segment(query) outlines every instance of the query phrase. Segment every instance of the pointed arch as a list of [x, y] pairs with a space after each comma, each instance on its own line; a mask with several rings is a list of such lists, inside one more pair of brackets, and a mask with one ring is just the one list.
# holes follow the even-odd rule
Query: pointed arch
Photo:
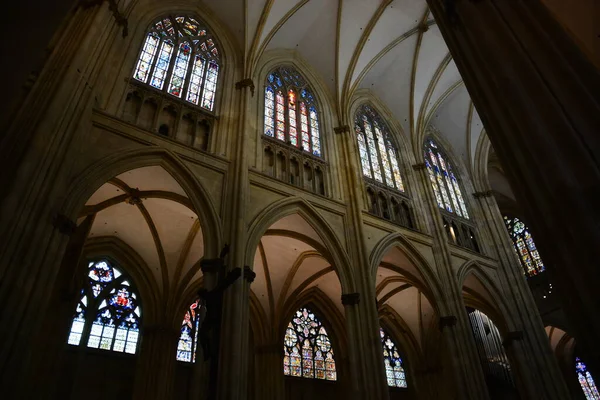
[[441, 309], [444, 305], [441, 285], [427, 260], [423, 256], [410, 241], [401, 232], [396, 232], [388, 235], [381, 239], [375, 246], [371, 252], [370, 258], [370, 275], [374, 282], [379, 267], [386, 254], [393, 248], [398, 248], [408, 260], [421, 275], [422, 283], [422, 290], [431, 296], [432, 305], [436, 308], [439, 313], [443, 313]]
[[80, 211], [89, 197], [101, 186], [110, 179], [120, 174], [137, 168], [151, 166], [160, 166], [170, 174], [186, 193], [193, 207], [193, 211], [198, 215], [202, 229], [208, 233], [203, 235], [205, 256], [207, 259], [217, 257], [222, 246], [222, 234], [221, 223], [210, 196], [197, 178], [187, 166], [172, 152], [163, 148], [153, 147], [120, 151], [105, 157], [87, 167], [79, 176], [75, 178], [61, 208], [61, 213], [73, 220], [77, 220]]
[[319, 236], [324, 244], [326, 253], [322, 255], [331, 263], [337, 273], [338, 277], [340, 281], [343, 293], [351, 293], [355, 291], [355, 285], [351, 271], [348, 257], [340, 241], [332, 228], [313, 206], [304, 199], [299, 197], [291, 197], [275, 202], [268, 206], [254, 218], [250, 225], [245, 254], [245, 265], [253, 265], [254, 256], [260, 240], [270, 226], [285, 217], [294, 214], [300, 215], [314, 230]]

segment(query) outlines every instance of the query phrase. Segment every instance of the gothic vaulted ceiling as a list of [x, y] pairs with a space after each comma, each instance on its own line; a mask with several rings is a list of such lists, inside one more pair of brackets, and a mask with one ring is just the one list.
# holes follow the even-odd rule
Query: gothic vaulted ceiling
[[259, 60], [267, 51], [278, 49], [292, 49], [313, 68], [327, 88], [342, 124], [348, 123], [349, 102], [358, 91], [367, 90], [380, 99], [401, 126], [407, 139], [411, 140], [414, 149], [418, 149], [425, 129], [430, 124], [436, 127], [452, 146], [454, 154], [461, 157], [467, 166], [471, 166], [483, 127], [441, 34], [424, 0], [202, 0], [201, 4], [210, 9], [230, 30], [243, 51], [247, 76], [252, 76]]

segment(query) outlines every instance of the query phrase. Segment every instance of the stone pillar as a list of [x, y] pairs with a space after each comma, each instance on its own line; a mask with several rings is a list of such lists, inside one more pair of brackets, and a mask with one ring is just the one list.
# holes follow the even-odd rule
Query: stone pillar
[[549, 399], [564, 399], [569, 398], [568, 391], [556, 360], [551, 351], [550, 344], [533, 297], [524, 277], [520, 263], [515, 252], [504, 222], [491, 191], [473, 193], [481, 207], [486, 223], [484, 227], [488, 229], [492, 241], [493, 257], [499, 260], [500, 266], [497, 276], [504, 295], [504, 300], [507, 305], [511, 320], [509, 329], [518, 329], [519, 335], [514, 334], [504, 338], [511, 361], [511, 365], [516, 383], [523, 397], [533, 398], [538, 396]]
[[139, 358], [137, 364], [133, 400], [161, 400], [173, 398], [173, 386], [175, 379], [175, 369], [177, 345], [180, 333], [179, 329], [175, 327], [165, 324], [145, 327], [141, 333], [141, 345], [139, 351]]
[[539, 1], [461, 0], [427, 0], [481, 117], [497, 154], [502, 163], [520, 204], [523, 208], [547, 268], [555, 273], [557, 288], [580, 350], [586, 354], [586, 361], [594, 373], [600, 374], [600, 319], [592, 317], [600, 314], [600, 291], [596, 288], [600, 278], [598, 263], [600, 256], [600, 209], [598, 205], [600, 190], [600, 75]]
[[255, 364], [253, 369], [249, 375], [249, 379], [256, 379], [256, 394], [255, 398], [258, 400], [275, 400], [284, 399], [285, 395], [285, 385], [283, 371], [283, 347], [279, 344], [269, 344], [255, 347]]

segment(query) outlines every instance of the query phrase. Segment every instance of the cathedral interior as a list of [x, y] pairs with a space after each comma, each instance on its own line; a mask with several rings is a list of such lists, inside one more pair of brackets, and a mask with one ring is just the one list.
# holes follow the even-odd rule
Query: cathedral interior
[[593, 0], [58, 0], [25, 0], [11, 5], [2, 28], [5, 77], [0, 140], [0, 390], [3, 399], [268, 400], [304, 400], [497, 399], [600, 400], [594, 378], [600, 379], [600, 207], [600, 4]]

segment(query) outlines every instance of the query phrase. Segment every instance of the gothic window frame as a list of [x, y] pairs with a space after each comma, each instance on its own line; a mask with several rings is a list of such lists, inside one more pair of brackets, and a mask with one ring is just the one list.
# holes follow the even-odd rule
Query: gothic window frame
[[[398, 143], [388, 125], [371, 103], [362, 103], [354, 113], [354, 130], [358, 147], [359, 160], [362, 174], [366, 181], [376, 185], [401, 194], [407, 197], [405, 182], [403, 178], [401, 157]], [[382, 152], [385, 152], [386, 160], [383, 156]], [[389, 167], [387, 171], [385, 167], [386, 163]]]
[[[321, 319], [308, 305], [297, 308], [285, 329], [283, 344], [284, 355], [283, 362], [283, 375], [298, 378], [315, 379], [329, 381], [337, 381], [338, 370], [336, 365], [334, 348], [331, 337]], [[302, 317], [314, 321], [310, 325], [313, 329], [306, 325], [303, 330], [300, 322], [303, 322]], [[321, 367], [316, 366], [318, 361], [322, 361]], [[318, 376], [321, 371], [323, 376]]]
[[583, 392], [585, 396], [586, 400], [600, 400], [600, 394], [593, 378], [591, 374], [587, 369], [585, 364], [579, 357], [575, 357], [575, 370], [577, 374], [578, 381]]
[[193, 364], [196, 360], [198, 347], [198, 337], [201, 321], [202, 323], [204, 304], [200, 299], [197, 299], [191, 303], [185, 313], [181, 324], [176, 355], [176, 360], [180, 362]]
[[423, 148], [424, 154], [424, 161], [429, 177], [435, 200], [439, 208], [449, 215], [460, 218], [463, 220], [470, 221], [469, 207], [462, 182], [462, 176], [455, 174], [456, 164], [440, 144], [436, 138], [430, 136], [425, 140]]
[[545, 271], [545, 267], [533, 238], [529, 229], [523, 221], [516, 217], [504, 216], [504, 221], [505, 223], [514, 248], [524, 273], [528, 277], [533, 277]]
[[[384, 364], [386, 375], [386, 380], [389, 387], [404, 389], [408, 389], [408, 381], [406, 377], [406, 369], [404, 364], [396, 341], [390, 333], [382, 325], [379, 330], [383, 352]], [[395, 364], [399, 362], [399, 366]]]
[[[323, 126], [322, 109], [309, 81], [295, 66], [288, 64], [281, 64], [271, 69], [264, 80], [263, 111], [263, 136], [277, 141], [320, 160], [324, 160]], [[294, 101], [291, 100], [290, 92], [294, 94]]]
[[[81, 297], [76, 308], [67, 340], [68, 345], [88, 350], [92, 349], [133, 355], [137, 352], [142, 334], [142, 305], [134, 282], [130, 275], [109, 257], [98, 257], [88, 260], [86, 279], [81, 292]], [[122, 294], [129, 292], [127, 298]]]
[[135, 63], [131, 76], [131, 80], [166, 95], [171, 99], [177, 99], [190, 106], [194, 106], [210, 114], [214, 114], [221, 87], [219, 76], [223, 75], [223, 64], [220, 51], [222, 47], [216, 37], [211, 33], [211, 29], [199, 18], [194, 15], [185, 13], [171, 13], [162, 16], [153, 21], [146, 30]]

